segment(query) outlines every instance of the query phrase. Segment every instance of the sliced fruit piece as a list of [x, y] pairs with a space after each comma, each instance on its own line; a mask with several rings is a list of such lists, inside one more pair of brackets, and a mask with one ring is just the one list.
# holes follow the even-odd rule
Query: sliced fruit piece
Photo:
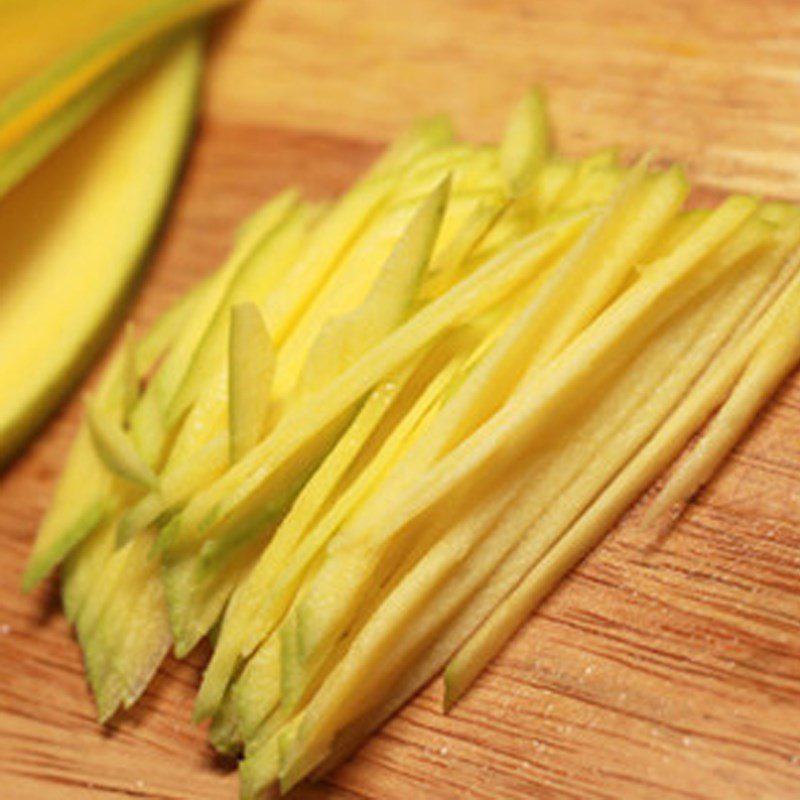
[[522, 195], [528, 189], [539, 169], [548, 155], [550, 148], [550, 131], [543, 93], [537, 89], [531, 89], [513, 112], [500, 147], [500, 160], [502, 172], [512, 196]]
[[430, 300], [442, 294], [453, 286], [461, 276], [460, 271], [464, 264], [487, 235], [509, 205], [505, 203], [499, 204], [484, 203], [478, 205], [470, 215], [445, 249], [441, 251], [428, 270], [420, 294], [421, 299]]
[[280, 646], [279, 639], [276, 635], [267, 638], [264, 642], [247, 662], [231, 691], [235, 704], [239, 730], [244, 742], [253, 741], [264, 720], [277, 709], [280, 703]]
[[148, 464], [144, 461], [123, 429], [111, 418], [106, 416], [100, 407], [91, 398], [86, 401], [86, 421], [94, 446], [103, 463], [117, 476], [153, 490], [158, 489], [158, 478]]
[[261, 438], [268, 416], [271, 384], [275, 361], [274, 349], [261, 312], [253, 302], [235, 305], [231, 311], [229, 358], [229, 426], [231, 462], [235, 462], [247, 453]]
[[[54, 406], [97, 350], [98, 335], [108, 323], [111, 310], [118, 304], [154, 234], [170, 192], [190, 130], [201, 60], [201, 43], [193, 37], [123, 95], [16, 191], [0, 206], [0, 233], [8, 266], [0, 279], [0, 326], [5, 333], [0, 339], [0, 461], [7, 461]], [[29, 322], [34, 318], [43, 327], [32, 337]]]
[[75, 132], [113, 97], [144, 72], [153, 66], [186, 37], [186, 30], [172, 31], [143, 46], [115, 65], [88, 87], [54, 112], [20, 140], [0, 153], [0, 199], [29, 174], [37, 165]]

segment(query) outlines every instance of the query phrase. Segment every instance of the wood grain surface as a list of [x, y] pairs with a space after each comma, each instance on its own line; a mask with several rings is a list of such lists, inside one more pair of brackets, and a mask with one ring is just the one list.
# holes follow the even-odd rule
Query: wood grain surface
[[[320, 197], [338, 192], [367, 164], [384, 141], [421, 113], [442, 110], [452, 114], [465, 136], [495, 137], [511, 104], [531, 81], [547, 86], [561, 149], [577, 154], [617, 141], [628, 158], [649, 148], [688, 165], [692, 178], [713, 189], [755, 192], [800, 200], [800, 4], [793, 0], [450, 0], [257, 0], [223, 20], [215, 35], [198, 135], [174, 211], [132, 312], [137, 321], [147, 323], [225, 254], [237, 221], [269, 194], [291, 182]], [[448, 717], [441, 714], [439, 682], [430, 686], [326, 782], [296, 791], [296, 798], [427, 798], [682, 798], [782, 800], [800, 799], [800, 379], [789, 380], [729, 462], [666, 538], [637, 527], [637, 509], [563, 585]], [[95, 724], [77, 645], [59, 610], [55, 581], [31, 598], [20, 595], [20, 572], [78, 419], [73, 401], [0, 480], [0, 799], [19, 800], [131, 797], [172, 800], [224, 800], [237, 794], [230, 765], [216, 759], [188, 717], [205, 652], [182, 664], [170, 660], [138, 708], [105, 731]]]

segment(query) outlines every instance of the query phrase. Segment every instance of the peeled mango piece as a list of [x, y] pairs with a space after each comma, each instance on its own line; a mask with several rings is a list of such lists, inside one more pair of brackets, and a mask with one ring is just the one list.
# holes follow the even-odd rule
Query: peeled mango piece
[[97, 350], [94, 344], [120, 302], [149, 245], [163, 214], [190, 132], [203, 49], [199, 35], [191, 35], [162, 62], [100, 113], [80, 135], [65, 145], [0, 204], [0, 236], [4, 243], [0, 268], [0, 464], [9, 460], [38, 424], [48, 415]]

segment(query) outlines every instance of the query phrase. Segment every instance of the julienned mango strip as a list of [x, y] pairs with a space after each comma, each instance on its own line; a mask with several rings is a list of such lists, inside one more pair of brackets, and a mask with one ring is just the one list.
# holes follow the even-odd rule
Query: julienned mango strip
[[531, 89], [523, 98], [517, 108], [513, 111], [500, 146], [500, 163], [503, 176], [509, 188], [509, 195], [516, 196], [522, 194], [528, 189], [535, 175], [548, 156], [551, 144], [551, 137], [544, 96], [539, 89]]
[[[215, 538], [233, 534], [276, 488], [274, 478], [277, 470], [285, 466], [298, 451], [321, 433], [385, 376], [394, 371], [431, 343], [434, 338], [470, 315], [478, 313], [509, 294], [583, 226], [589, 215], [578, 215], [566, 221], [557, 223], [522, 240], [508, 252], [494, 259], [466, 278], [450, 291], [418, 312], [412, 319], [390, 335], [326, 388], [289, 411], [273, 433], [222, 478], [195, 497], [182, 514], [180, 539]], [[197, 528], [213, 512], [216, 519], [201, 532]]]
[[231, 311], [228, 364], [229, 362], [229, 421], [230, 461], [235, 462], [248, 452], [261, 438], [268, 416], [271, 384], [274, 367], [274, 349], [261, 313], [253, 302], [234, 305]]
[[[626, 481], [634, 480], [636, 474], [629, 464], [641, 462], [648, 465], [639, 492], [643, 490], [703, 423], [707, 415], [732, 386], [756, 343], [761, 340], [778, 312], [793, 292], [787, 289], [779, 301], [760, 317], [746, 319], [737, 332], [704, 371], [681, 404], [677, 406], [640, 453], [636, 455], [619, 475], [631, 475]], [[507, 640], [558, 580], [560, 575], [545, 580], [543, 562], [539, 566], [516, 569], [516, 574], [524, 574], [526, 569], [535, 569], [492, 613], [448, 667], [445, 674], [446, 708], [455, 703]], [[527, 557], [527, 564], [533, 565], [561, 541], [557, 538], [537, 544], [533, 553]], [[562, 556], [553, 556], [553, 563], [563, 563], [565, 572], [573, 562]], [[595, 533], [587, 534], [585, 554], [591, 548], [594, 536], [601, 536], [598, 528]], [[571, 545], [564, 545], [564, 552], [573, 552], [576, 561], [581, 559]], [[793, 291], [798, 292], [799, 274], [793, 283]], [[502, 594], [502, 580], [498, 580], [498, 599]], [[798, 267], [794, 259], [794, 271]]]
[[353, 523], [348, 536], [350, 541], [368, 543], [368, 550], [353, 565], [343, 591], [319, 582], [312, 584], [313, 600], [302, 606], [305, 613], [322, 617], [306, 627], [314, 633], [314, 642], [309, 644], [310, 652], [325, 651], [329, 646], [339, 621], [346, 619], [362, 598], [368, 573], [379, 566], [385, 553], [400, 547], [395, 540], [407, 523], [470, 480], [470, 476], [486, 468], [487, 462], [506, 460], [522, 450], [567, 394], [584, 384], [589, 376], [601, 374], [600, 362], [627, 357], [670, 314], [689, 301], [723, 270], [732, 266], [724, 257], [719, 264], [705, 265], [704, 259], [737, 230], [756, 210], [756, 202], [737, 198], [720, 207], [701, 233], [665, 267], [635, 284], [546, 369], [535, 371], [525, 379], [513, 398], [474, 434], [437, 462], [427, 475], [423, 486], [412, 485], [379, 503], [373, 498]]
[[158, 486], [158, 478], [150, 467], [138, 452], [130, 438], [121, 426], [103, 412], [99, 405], [89, 398], [86, 404], [85, 418], [96, 452], [107, 468], [117, 476], [152, 490], [156, 490]]

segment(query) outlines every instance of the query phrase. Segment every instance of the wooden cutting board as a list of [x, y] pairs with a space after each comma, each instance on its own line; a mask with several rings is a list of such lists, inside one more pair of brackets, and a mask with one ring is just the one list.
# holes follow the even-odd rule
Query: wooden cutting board
[[[461, 0], [303, 0], [258, 0], [227, 18], [216, 32], [197, 141], [172, 215], [132, 314], [146, 324], [226, 253], [236, 222], [266, 197], [290, 182], [319, 197], [338, 192], [368, 163], [382, 144], [421, 112], [447, 111], [470, 138], [495, 137], [511, 104], [532, 81], [547, 86], [561, 148], [577, 155], [617, 141], [627, 158], [653, 147], [659, 156], [687, 163], [692, 178], [716, 190], [742, 190], [800, 200], [800, 5], [794, 0]], [[636, 510], [548, 601], [450, 716], [441, 715], [439, 683], [432, 685], [323, 784], [296, 792], [297, 798], [492, 798], [694, 798], [779, 800], [800, 798], [800, 378], [789, 381], [723, 470], [665, 540], [637, 526]], [[0, 481], [0, 798], [23, 800], [124, 797], [217, 800], [236, 797], [236, 778], [188, 720], [204, 652], [184, 663], [169, 662], [138, 708], [105, 731], [96, 726], [76, 644], [58, 608], [55, 582], [27, 599], [19, 591], [22, 566], [78, 418], [73, 401]]]

